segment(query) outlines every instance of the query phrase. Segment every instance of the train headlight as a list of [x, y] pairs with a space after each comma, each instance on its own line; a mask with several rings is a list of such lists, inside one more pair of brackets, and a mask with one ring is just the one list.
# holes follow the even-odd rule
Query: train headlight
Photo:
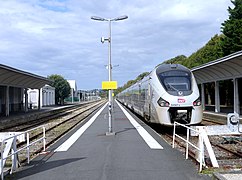
[[169, 107], [170, 104], [168, 104], [170, 103], [165, 100], [161, 98], [158, 98], [160, 99], [156, 102], [160, 105], [158, 106], [165, 107]]
[[194, 106], [201, 106], [201, 101], [199, 97], [198, 99], [196, 99], [193, 103]]

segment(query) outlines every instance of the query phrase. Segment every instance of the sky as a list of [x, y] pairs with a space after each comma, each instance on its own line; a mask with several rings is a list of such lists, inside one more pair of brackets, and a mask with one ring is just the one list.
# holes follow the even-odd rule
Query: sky
[[228, 19], [228, 6], [233, 7], [230, 0], [119, 0], [0, 0], [0, 63], [15, 68], [45, 77], [54, 74], [62, 75], [66, 80], [76, 80], [78, 89], [83, 89], [87, 90], [101, 88], [101, 83], [108, 80], [108, 72], [107, 68], [109, 52], [108, 46], [108, 42], [101, 43], [101, 37], [109, 38], [109, 25], [107, 21], [93, 21], [90, 16], [97, 16], [109, 19], [115, 18], [126, 14], [129, 18], [121, 21], [113, 21], [111, 24], [111, 48], [112, 80], [118, 81], [118, 86], [122, 86], [128, 81], [136, 78], [140, 73], [152, 71], [156, 66], [164, 61], [175, 57], [179, 55], [184, 55], [188, 56], [195, 52], [203, 46], [216, 34], [221, 34], [221, 23]]

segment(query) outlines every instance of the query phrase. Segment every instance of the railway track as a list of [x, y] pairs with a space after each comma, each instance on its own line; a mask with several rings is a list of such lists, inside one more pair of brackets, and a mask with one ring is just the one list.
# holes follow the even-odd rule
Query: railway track
[[220, 122], [218, 121], [205, 118], [203, 118], [202, 121], [202, 125], [224, 125], [225, 123], [224, 122]]
[[86, 102], [86, 103], [75, 105], [64, 107], [60, 109], [53, 110], [50, 112], [42, 112], [41, 114], [37, 113], [31, 116], [34, 116], [28, 120], [18, 122], [15, 119], [14, 123], [7, 123], [3, 128], [2, 126], [1, 131], [8, 132], [14, 132], [23, 131], [36, 127], [49, 121], [55, 120], [55, 119], [67, 116], [67, 115], [72, 113], [78, 110], [86, 107], [96, 102]]
[[[46, 135], [46, 147], [50, 146], [52, 144], [65, 134], [75, 127], [80, 124], [89, 116], [102, 106], [103, 106], [106, 101], [101, 101], [97, 102], [94, 102], [90, 104], [87, 104], [77, 108], [71, 110], [67, 110], [70, 111], [64, 115], [62, 113], [60, 117], [56, 117], [50, 120], [50, 119], [46, 121], [42, 121], [38, 123], [33, 123], [31, 127], [31, 125], [26, 125], [18, 126], [18, 128], [13, 128], [16, 130], [21, 131], [34, 128], [35, 127], [40, 125], [45, 127], [46, 129], [45, 133]], [[31, 156], [32, 157], [41, 152], [42, 152], [43, 148], [43, 144], [41, 143], [37, 143], [36, 145], [30, 148]], [[42, 131], [38, 129], [39, 130], [33, 131], [30, 135], [30, 141], [33, 141], [41, 136], [43, 132]], [[18, 154], [19, 162], [21, 163], [25, 163], [27, 159], [26, 156], [26, 150], [22, 151]], [[22, 142], [17, 144], [17, 148], [21, 148], [27, 142]]]

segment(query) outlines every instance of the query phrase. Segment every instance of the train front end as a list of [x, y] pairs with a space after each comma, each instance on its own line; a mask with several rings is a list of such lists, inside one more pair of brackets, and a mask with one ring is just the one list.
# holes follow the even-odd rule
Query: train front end
[[156, 109], [158, 116], [160, 120], [161, 124], [168, 125], [172, 125], [175, 121], [186, 125], [199, 124], [202, 120], [202, 116], [203, 112], [200, 99], [199, 91], [194, 77], [190, 70], [181, 65], [175, 64], [174, 66], [170, 65], [168, 69], [157, 69], [156, 73], [159, 80], [162, 86], [165, 91], [158, 97], [157, 103], [158, 105]]

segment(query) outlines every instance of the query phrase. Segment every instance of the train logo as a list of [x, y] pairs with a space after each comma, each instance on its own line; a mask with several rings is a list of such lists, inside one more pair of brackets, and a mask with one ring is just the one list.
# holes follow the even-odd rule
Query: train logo
[[178, 91], [178, 95], [181, 96], [183, 95], [183, 92], [182, 91]]
[[178, 102], [179, 103], [185, 103], [187, 101], [184, 99], [180, 99], [179, 97]]

